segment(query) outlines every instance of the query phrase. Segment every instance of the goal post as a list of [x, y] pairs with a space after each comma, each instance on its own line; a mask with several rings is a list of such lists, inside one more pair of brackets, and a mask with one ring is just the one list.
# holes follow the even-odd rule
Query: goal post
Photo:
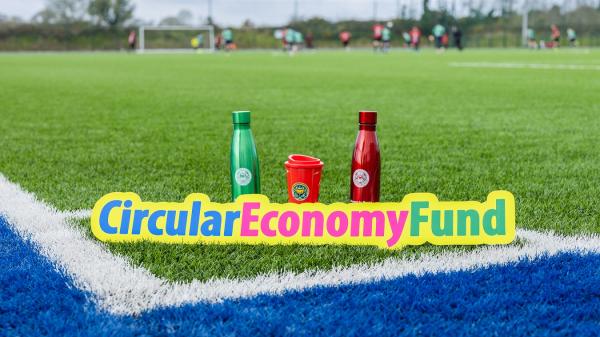
[[[139, 26], [139, 40], [138, 51], [143, 53], [150, 50], [157, 51], [188, 51], [193, 49], [189, 44], [189, 39], [183, 42], [188, 44], [181, 44], [174, 48], [170, 48], [161, 46], [157, 48], [148, 48], [147, 41], [148, 36], [147, 35], [148, 32], [187, 32], [191, 33], [195, 32], [207, 34], [207, 47], [202, 49], [206, 49], [212, 52], [215, 50], [215, 45], [214, 26], [210, 25], [204, 25], [200, 26]], [[192, 35], [187, 35], [188, 39]]]
[[522, 35], [522, 46], [527, 48], [528, 44], [528, 31], [529, 25], [528, 21], [529, 11], [529, 7], [528, 0], [525, 0], [523, 4], [522, 25], [521, 33]]

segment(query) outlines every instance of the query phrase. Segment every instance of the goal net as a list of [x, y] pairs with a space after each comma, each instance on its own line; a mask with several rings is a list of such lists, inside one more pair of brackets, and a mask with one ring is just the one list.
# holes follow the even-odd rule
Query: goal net
[[139, 29], [139, 39], [138, 52], [154, 51], [169, 52], [179, 52], [199, 50], [203, 50], [214, 51], [214, 27], [210, 25], [205, 26], [141, 26]]

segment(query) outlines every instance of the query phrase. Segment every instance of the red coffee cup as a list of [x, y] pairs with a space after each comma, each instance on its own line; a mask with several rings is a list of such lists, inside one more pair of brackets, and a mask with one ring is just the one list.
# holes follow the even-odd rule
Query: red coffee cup
[[304, 203], [308, 202], [313, 203], [318, 201], [321, 174], [324, 163], [320, 159], [309, 156], [297, 154], [293, 154], [288, 157], [288, 161], [285, 162], [285, 166], [287, 174], [288, 196], [288, 202], [293, 203]]

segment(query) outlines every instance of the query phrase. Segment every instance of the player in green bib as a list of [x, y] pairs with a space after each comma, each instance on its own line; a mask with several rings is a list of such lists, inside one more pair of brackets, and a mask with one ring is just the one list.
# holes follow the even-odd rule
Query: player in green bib
[[285, 33], [285, 37], [286, 45], [288, 52], [292, 53], [294, 49], [295, 37], [295, 30], [294, 30], [291, 28], [287, 28]]
[[569, 43], [569, 46], [574, 47], [578, 46], [577, 45], [577, 39], [575, 30], [571, 28], [568, 28], [567, 31], [567, 35]]
[[404, 48], [406, 48], [410, 47], [411, 43], [411, 37], [409, 33], [405, 31], [402, 34], [404, 44]]
[[234, 44], [233, 37], [233, 33], [231, 29], [226, 29], [222, 31], [222, 37], [224, 41], [225, 45], [225, 49], [228, 51], [232, 49], [233, 49], [233, 42]]
[[440, 24], [436, 24], [433, 28], [432, 32], [434, 36], [435, 40], [435, 46], [439, 51], [443, 47], [442, 38], [444, 35], [446, 31], [445, 27]]
[[389, 27], [385, 27], [382, 32], [382, 38], [383, 48], [383, 52], [387, 52], [388, 51], [390, 47], [391, 37], [391, 30]]
[[528, 28], [527, 31], [528, 47], [532, 49], [536, 49], [537, 48], [537, 44], [535, 36], [535, 32], [532, 28]]

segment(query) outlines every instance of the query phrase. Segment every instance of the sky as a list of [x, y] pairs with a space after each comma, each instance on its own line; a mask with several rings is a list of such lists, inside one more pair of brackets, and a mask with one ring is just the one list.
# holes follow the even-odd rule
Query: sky
[[[395, 17], [400, 9], [406, 4], [408, 14], [410, 6], [416, 10], [412, 13], [417, 15], [423, 0], [265, 0], [133, 0], [136, 6], [135, 16], [145, 21], [152, 21], [157, 24], [164, 16], [175, 15], [180, 9], [189, 9], [194, 15], [194, 23], [199, 23], [208, 16], [209, 1], [212, 1], [213, 17], [218, 24], [231, 25], [240, 25], [244, 20], [249, 19], [257, 25], [279, 25], [284, 24], [290, 20], [294, 14], [295, 2], [298, 3], [298, 15], [303, 18], [318, 16], [336, 20], [353, 18], [360, 19], [372, 19], [375, 12], [379, 20]], [[25, 19], [29, 19], [44, 7], [46, 0], [0, 0], [0, 13], [11, 16], [15, 15]], [[445, 0], [448, 4], [465, 2], [463, 0]], [[437, 0], [431, 0], [435, 7]]]
[[[194, 23], [199, 23], [207, 17], [208, 13], [209, 1], [212, 1], [213, 17], [218, 24], [239, 26], [244, 20], [249, 19], [257, 25], [283, 25], [292, 18], [296, 1], [298, 5], [298, 15], [305, 18], [319, 16], [334, 20], [347, 19], [373, 19], [374, 14], [379, 21], [394, 17], [406, 6], [407, 13], [415, 15], [420, 15], [422, 0], [133, 0], [136, 6], [135, 17], [156, 24], [164, 17], [176, 15], [179, 10], [188, 9], [194, 14]], [[29, 19], [44, 7], [46, 0], [0, 0], [0, 13], [11, 16], [15, 15], [25, 19]], [[431, 0], [432, 6], [435, 7], [444, 2], [449, 8], [453, 5], [459, 13], [470, 0]], [[519, 4], [521, 0], [516, 0]]]

